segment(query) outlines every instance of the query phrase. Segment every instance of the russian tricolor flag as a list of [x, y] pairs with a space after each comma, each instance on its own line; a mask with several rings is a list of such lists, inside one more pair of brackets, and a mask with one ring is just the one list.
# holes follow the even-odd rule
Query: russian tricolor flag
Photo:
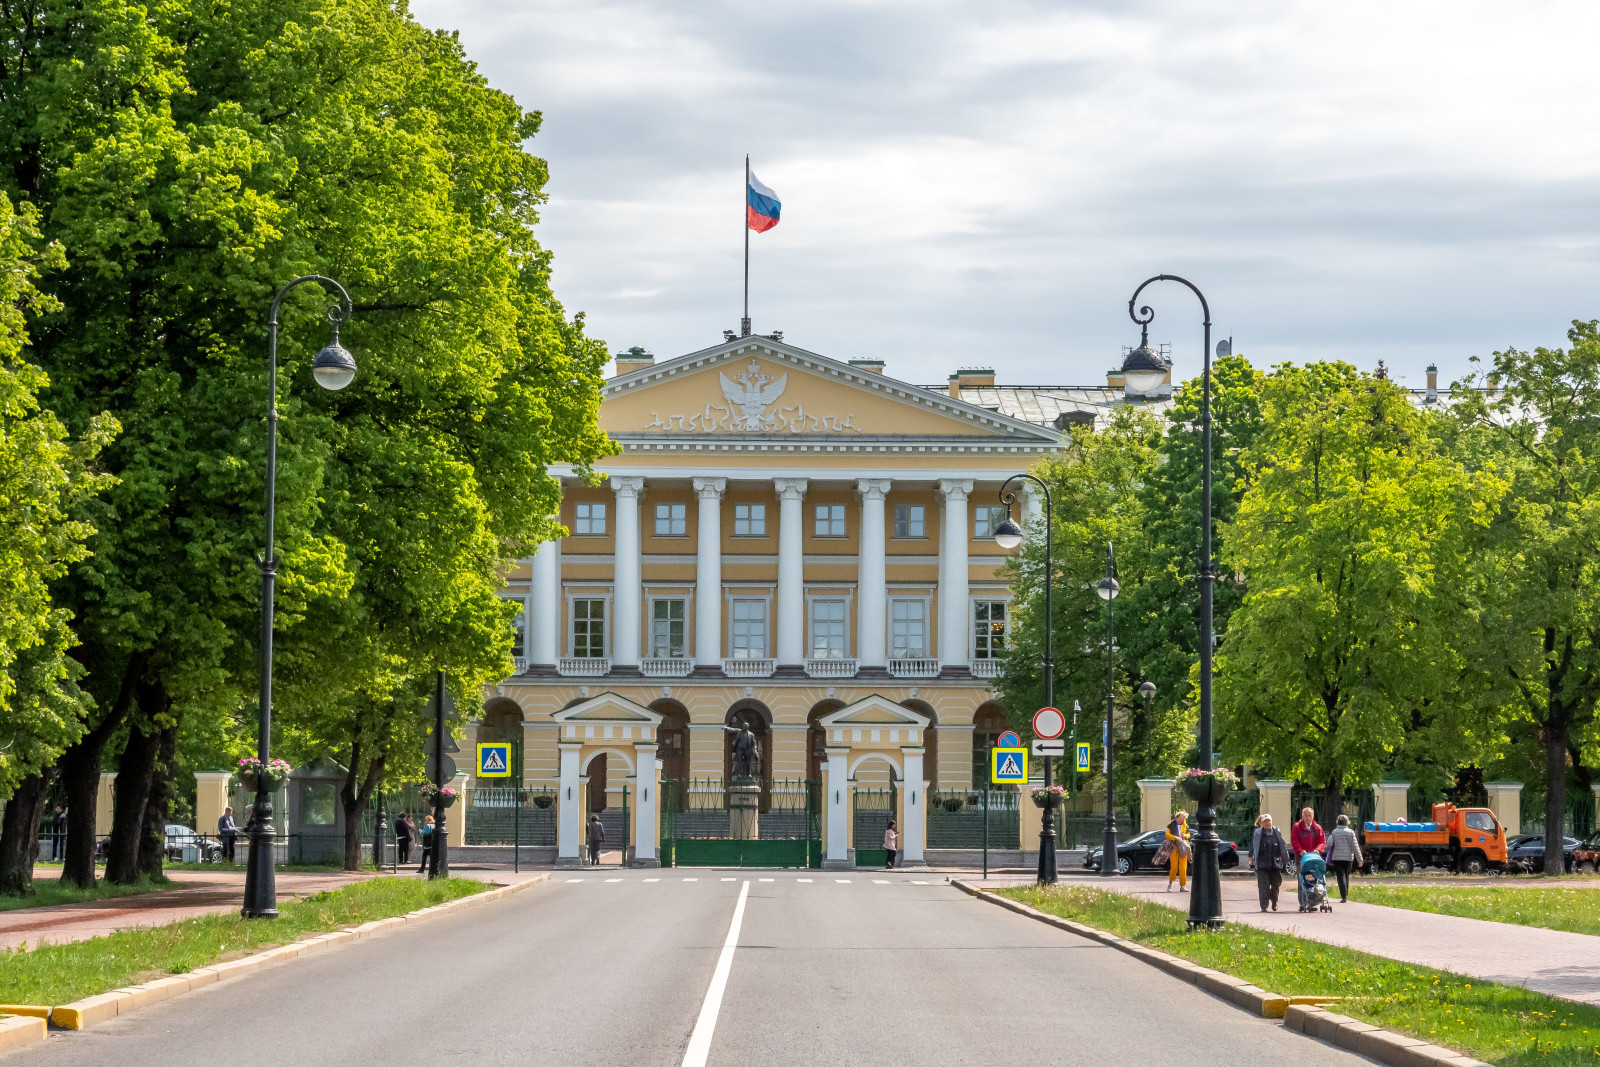
[[764, 232], [778, 225], [781, 205], [777, 195], [751, 172], [748, 177], [747, 196], [747, 222], [749, 229], [759, 232]]

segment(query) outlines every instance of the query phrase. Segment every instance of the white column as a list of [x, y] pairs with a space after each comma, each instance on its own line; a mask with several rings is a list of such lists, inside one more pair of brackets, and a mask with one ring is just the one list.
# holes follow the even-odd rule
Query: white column
[[613, 576], [613, 630], [611, 644], [612, 665], [638, 667], [640, 655], [641, 605], [642, 586], [639, 503], [643, 493], [644, 481], [643, 477], [611, 477], [611, 484], [617, 498]]
[[973, 487], [973, 481], [942, 480], [939, 487], [945, 503], [941, 534], [939, 591], [940, 611], [939, 658], [943, 666], [968, 667], [970, 658], [970, 624], [967, 619], [969, 582], [968, 553], [970, 530], [967, 499]]
[[857, 488], [862, 507], [860, 529], [857, 599], [858, 613], [856, 643], [858, 660], [861, 667], [887, 667], [887, 616], [885, 498], [891, 484], [887, 479], [877, 480], [858, 480]]
[[807, 485], [805, 479], [774, 479], [774, 487], [780, 501], [777, 620], [777, 662], [782, 665], [802, 664], [807, 654], [805, 622], [803, 547], [803, 501]]
[[902, 753], [905, 763], [905, 778], [899, 785], [902, 817], [899, 836], [900, 854], [897, 861], [898, 866], [922, 866], [926, 861], [924, 856], [927, 801], [926, 797], [927, 781], [924, 777], [924, 749], [903, 749]]
[[563, 744], [559, 744], [559, 790], [557, 798], [558, 822], [557, 864], [576, 866], [581, 860], [581, 814], [582, 804], [579, 760], [582, 744]]
[[634, 813], [635, 823], [633, 837], [635, 846], [634, 863], [641, 866], [658, 866], [657, 843], [659, 831], [658, 807], [659, 771], [656, 742], [636, 744], [636, 788]]
[[721, 570], [721, 537], [720, 510], [726, 483], [725, 478], [695, 478], [692, 483], [698, 499], [698, 548], [697, 552], [695, 642], [694, 657], [696, 665], [720, 667], [723, 655], [721, 632], [722, 585]]
[[525, 623], [528, 636], [527, 655], [530, 664], [554, 665], [560, 654], [560, 629], [562, 614], [560, 570], [560, 541], [556, 540], [541, 544], [532, 561], [532, 580], [530, 597], [527, 603]]
[[850, 802], [850, 784], [847, 779], [847, 759], [849, 752], [848, 748], [827, 749], [828, 763], [827, 790], [828, 836], [825, 863], [831, 868], [846, 866], [849, 860], [850, 839], [848, 814]]

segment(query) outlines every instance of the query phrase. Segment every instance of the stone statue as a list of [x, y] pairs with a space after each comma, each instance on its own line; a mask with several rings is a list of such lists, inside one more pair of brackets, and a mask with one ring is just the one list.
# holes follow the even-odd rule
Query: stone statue
[[741, 723], [737, 728], [724, 725], [723, 730], [736, 734], [733, 740], [733, 775], [735, 779], [753, 779], [759, 774], [760, 762], [760, 754], [758, 745], [754, 736], [745, 724]]

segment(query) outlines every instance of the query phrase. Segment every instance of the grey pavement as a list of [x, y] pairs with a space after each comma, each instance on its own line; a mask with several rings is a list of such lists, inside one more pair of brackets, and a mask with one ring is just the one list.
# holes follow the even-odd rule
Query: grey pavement
[[985, 1064], [1016, 1061], [1042, 1040], [1080, 1064], [1191, 1064], [1196, 1046], [1246, 1061], [1290, 1060], [1311, 1067], [1368, 1062], [1248, 1014], [1121, 953], [972, 898], [925, 873], [593, 869], [555, 873], [553, 881], [494, 903], [292, 962], [135, 1012], [91, 1031], [53, 1034], [45, 1044], [0, 1057], [0, 1064], [211, 1065], [260, 1035], [278, 1063], [682, 1064], [745, 881], [751, 885], [709, 1053], [709, 1064]]

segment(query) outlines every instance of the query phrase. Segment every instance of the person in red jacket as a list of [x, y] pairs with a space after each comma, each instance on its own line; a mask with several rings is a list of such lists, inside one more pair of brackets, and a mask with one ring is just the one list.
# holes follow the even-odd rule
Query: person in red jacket
[[1290, 843], [1296, 862], [1307, 852], [1323, 853], [1326, 846], [1326, 838], [1322, 827], [1314, 821], [1314, 811], [1309, 807], [1303, 809], [1300, 820], [1291, 827]]

